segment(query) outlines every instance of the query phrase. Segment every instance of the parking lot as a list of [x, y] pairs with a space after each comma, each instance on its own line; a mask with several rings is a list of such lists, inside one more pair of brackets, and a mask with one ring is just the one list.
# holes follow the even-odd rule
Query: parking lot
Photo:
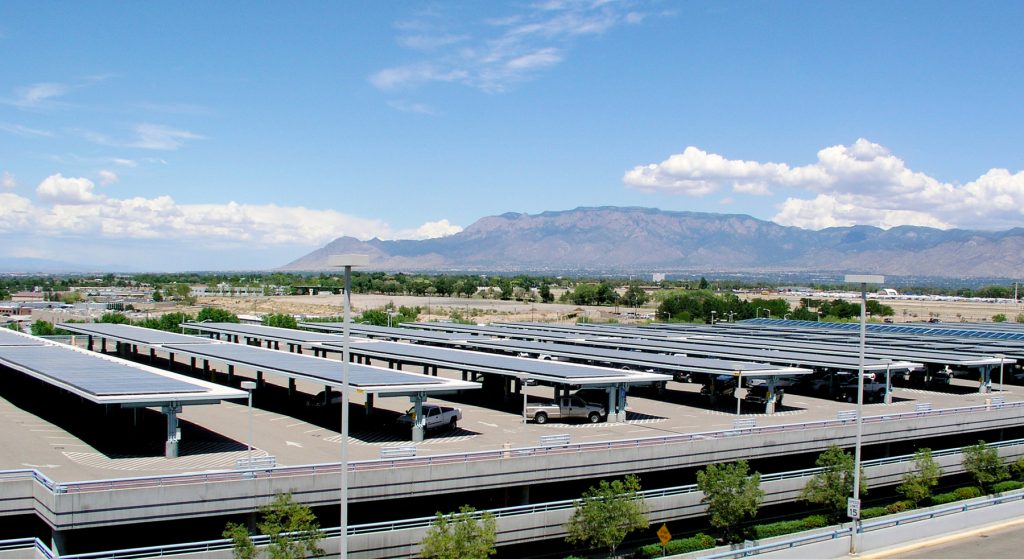
[[[408, 398], [376, 398], [373, 412], [368, 418], [359, 395], [353, 397], [350, 455], [352, 460], [379, 459], [382, 449], [414, 446], [418, 456], [535, 446], [543, 435], [567, 434], [573, 443], [639, 438], [730, 429], [737, 418], [735, 398], [721, 398], [713, 408], [699, 392], [701, 384], [670, 381], [660, 395], [635, 389], [630, 393], [625, 423], [552, 422], [542, 425], [522, 421], [522, 395], [511, 394], [506, 401], [485, 401], [480, 390], [429, 400], [433, 403], [458, 406], [463, 414], [457, 429], [429, 432], [423, 443], [411, 444], [408, 431], [393, 427], [394, 419], [409, 408]], [[198, 406], [186, 406], [182, 413], [181, 457], [167, 460], [159, 450], [141, 449], [123, 454], [107, 451], [87, 434], [81, 435], [73, 422], [57, 417], [43, 405], [23, 410], [0, 392], [0, 418], [8, 428], [0, 430], [0, 446], [19, 449], [17, 453], [0, 453], [0, 469], [36, 468], [57, 481], [113, 478], [230, 469], [247, 454], [249, 410], [244, 401]], [[340, 455], [340, 408], [336, 405], [319, 408], [306, 405], [324, 386], [299, 381], [297, 399], [285, 401], [287, 380], [268, 375], [252, 412], [254, 456], [273, 456], [279, 465], [292, 465], [336, 462]], [[926, 403], [935, 409], [983, 405], [994, 396], [1018, 401], [1020, 387], [1012, 386], [997, 394], [979, 394], [976, 383], [956, 378], [948, 389], [957, 393], [894, 387], [892, 404], [877, 403], [865, 404], [865, 416], [915, 411], [915, 405]], [[776, 414], [764, 414], [762, 406], [742, 405], [742, 417], [762, 426], [835, 419], [840, 411], [854, 410], [856, 405], [829, 399], [788, 393]], [[553, 398], [551, 386], [524, 386], [531, 404]], [[441, 369], [439, 375], [461, 379], [461, 372]], [[255, 372], [237, 368], [236, 376], [255, 378]], [[122, 427], [127, 433], [135, 428], [127, 421]], [[406, 366], [405, 371], [422, 372], [420, 367]]]

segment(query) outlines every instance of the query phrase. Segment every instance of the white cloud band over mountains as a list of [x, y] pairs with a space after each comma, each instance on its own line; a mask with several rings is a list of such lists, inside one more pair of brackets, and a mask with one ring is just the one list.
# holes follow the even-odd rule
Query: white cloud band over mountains
[[994, 168], [974, 180], [962, 185], [943, 181], [908, 168], [904, 161], [882, 146], [864, 139], [859, 139], [850, 146], [836, 145], [819, 150], [816, 163], [797, 167], [782, 163], [733, 160], [691, 146], [659, 163], [637, 166], [625, 173], [623, 180], [626, 185], [644, 192], [660, 192], [698, 197], [730, 189], [732, 195], [770, 195], [774, 189], [795, 192], [779, 204], [773, 220], [779, 224], [814, 229], [837, 226], [870, 225], [886, 228], [902, 225], [916, 225], [940, 228], [999, 229], [1018, 226], [1024, 217], [1024, 171], [1013, 173], [1006, 169]]
[[426, 223], [414, 229], [397, 230], [381, 220], [360, 218], [335, 211], [273, 205], [242, 204], [231, 202], [224, 204], [178, 204], [170, 196], [115, 198], [98, 193], [92, 180], [82, 177], [66, 177], [56, 174], [46, 178], [36, 187], [34, 199], [9, 191], [0, 191], [0, 233], [31, 230], [36, 235], [55, 237], [65, 236], [127, 239], [202, 240], [203, 244], [229, 245], [233, 243], [316, 246], [324, 244], [340, 236], [349, 236], [365, 240], [375, 237], [383, 239], [423, 239], [451, 235], [463, 229], [444, 220]]

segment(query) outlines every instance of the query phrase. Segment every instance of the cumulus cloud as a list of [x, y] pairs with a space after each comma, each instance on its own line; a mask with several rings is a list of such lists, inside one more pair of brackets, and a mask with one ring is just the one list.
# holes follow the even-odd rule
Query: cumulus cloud
[[67, 178], [58, 173], [48, 177], [39, 184], [36, 190], [37, 197], [42, 201], [60, 205], [88, 204], [101, 201], [102, 197], [97, 196], [93, 191], [95, 186], [93, 182], [85, 178]]
[[882, 146], [864, 139], [859, 139], [851, 145], [830, 146], [818, 151], [816, 163], [797, 167], [782, 163], [733, 160], [692, 147], [659, 163], [638, 166], [626, 172], [623, 178], [624, 184], [642, 191], [702, 196], [727, 188], [735, 194], [770, 195], [772, 187], [806, 192], [808, 196], [791, 196], [781, 203], [774, 220], [780, 224], [815, 229], [826, 227], [865, 224], [888, 228], [900, 225], [916, 225], [944, 228], [953, 227], [983, 229], [1014, 227], [1024, 223], [1024, 172], [1012, 173], [1005, 169], [992, 169], [977, 179], [962, 185], [946, 182], [908, 168], [904, 161]]
[[97, 173], [100, 179], [100, 183], [103, 185], [107, 185], [115, 183], [119, 180], [119, 176], [115, 172], [108, 170], [101, 170]]
[[460, 232], [464, 229], [460, 226], [451, 224], [446, 218], [438, 221], [428, 222], [413, 230], [408, 230], [400, 231], [398, 236], [401, 238], [418, 240], [443, 237], [452, 235]]
[[0, 179], [0, 189], [5, 190], [13, 190], [17, 187], [17, 183], [14, 176], [8, 171], [4, 171]]
[[138, 197], [119, 199], [95, 194], [93, 181], [56, 174], [43, 180], [36, 189], [36, 201], [11, 193], [0, 193], [0, 233], [19, 231], [29, 226], [35, 235], [54, 237], [87, 236], [111, 239], [160, 240], [164, 242], [191, 242], [198, 239], [209, 245], [234, 246], [242, 244], [317, 246], [341, 236], [349, 236], [361, 239], [429, 238], [453, 234], [463, 229], [444, 220], [427, 223], [415, 229], [397, 231], [381, 220], [360, 218], [335, 211], [274, 205], [255, 205], [232, 202], [224, 204], [179, 204], [169, 196], [150, 198]]
[[424, 10], [417, 19], [399, 22], [396, 26], [400, 33], [398, 43], [417, 52], [424, 59], [380, 70], [369, 77], [370, 84], [387, 91], [412, 88], [430, 82], [454, 82], [491, 92], [503, 91], [512, 84], [529, 78], [537, 72], [556, 65], [565, 59], [567, 50], [581, 37], [600, 35], [620, 26], [640, 24], [648, 15], [630, 9], [630, 2], [607, 2], [600, 0], [561, 0], [528, 4], [507, 15], [477, 22], [469, 29], [450, 29], [452, 23], [444, 18], [443, 10]]

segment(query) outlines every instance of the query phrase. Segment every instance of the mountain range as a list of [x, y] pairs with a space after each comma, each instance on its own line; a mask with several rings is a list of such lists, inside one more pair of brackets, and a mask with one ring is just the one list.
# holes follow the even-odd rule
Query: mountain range
[[372, 269], [395, 271], [592, 272], [854, 272], [892, 275], [973, 278], [1016, 278], [1024, 276], [1024, 228], [999, 231], [944, 230], [910, 225], [885, 229], [869, 226], [835, 227], [816, 231], [781, 225], [744, 215], [685, 212], [633, 207], [583, 207], [571, 210], [545, 212], [538, 214], [510, 213], [482, 218], [456, 235], [425, 240], [365, 241], [343, 236], [281, 268], [290, 271], [326, 269], [329, 255], [349, 253], [369, 254]]

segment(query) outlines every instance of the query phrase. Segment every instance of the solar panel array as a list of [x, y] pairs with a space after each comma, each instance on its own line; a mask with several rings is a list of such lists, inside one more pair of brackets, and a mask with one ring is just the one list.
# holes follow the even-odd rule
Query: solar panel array
[[[780, 367], [762, 363], [744, 362], [721, 359], [700, 358], [654, 353], [650, 353], [565, 344], [504, 340], [488, 340], [473, 343], [479, 347], [529, 351], [540, 353], [571, 353], [578, 357], [597, 360], [604, 359], [648, 366], [657, 366], [685, 370], [700, 370], [720, 372], [731, 372], [739, 369], [746, 373], [769, 373], [778, 374]], [[787, 370], [785, 374], [799, 374], [799, 371]], [[809, 373], [812, 371], [808, 370], [802, 372]]]
[[[412, 360], [451, 364], [453, 368], [484, 369], [524, 373], [542, 376], [570, 379], [579, 378], [616, 376], [618, 372], [605, 369], [485, 353], [392, 342], [378, 341], [354, 342], [352, 346], [353, 353], [377, 352], [395, 359], [407, 358]], [[323, 345], [339, 349], [341, 344], [332, 343]]]
[[[236, 344], [211, 344], [198, 346], [192, 345], [168, 345], [163, 348], [168, 351], [208, 358], [251, 367], [256, 370], [273, 370], [316, 379], [331, 383], [341, 383], [341, 362], [286, 352]], [[411, 373], [387, 370], [354, 364], [349, 365], [349, 382], [352, 386], [362, 387], [413, 385], [433, 385], [446, 383], [444, 379]]]
[[203, 322], [201, 323], [187, 323], [182, 326], [188, 329], [211, 332], [230, 333], [244, 337], [261, 338], [273, 338], [285, 341], [308, 343], [313, 343], [338, 339], [335, 335], [293, 329], [247, 324], [229, 323]]
[[[866, 324], [866, 330], [872, 332], [940, 336], [966, 337], [999, 340], [1024, 340], [1024, 332], [997, 331], [967, 327], [959, 327], [946, 326], [940, 327], [921, 325], [871, 324]], [[771, 326], [810, 328], [819, 328], [837, 330], [859, 330], [860, 323], [839, 323], [773, 319], [753, 319], [742, 322], [760, 325]]]
[[90, 323], [72, 323], [68, 324], [59, 324], [58, 327], [73, 332], [110, 338], [151, 346], [175, 343], [180, 344], [196, 343], [205, 344], [213, 343], [215, 341], [207, 338], [186, 335], [124, 324]]
[[32, 346], [45, 345], [44, 341], [40, 339], [18, 334], [12, 331], [0, 328], [0, 346]]
[[209, 391], [197, 385], [158, 374], [147, 370], [56, 345], [40, 345], [36, 346], [0, 346], [0, 363], [30, 371], [47, 378], [68, 385], [95, 396], [146, 395], [180, 393], [200, 393]]

